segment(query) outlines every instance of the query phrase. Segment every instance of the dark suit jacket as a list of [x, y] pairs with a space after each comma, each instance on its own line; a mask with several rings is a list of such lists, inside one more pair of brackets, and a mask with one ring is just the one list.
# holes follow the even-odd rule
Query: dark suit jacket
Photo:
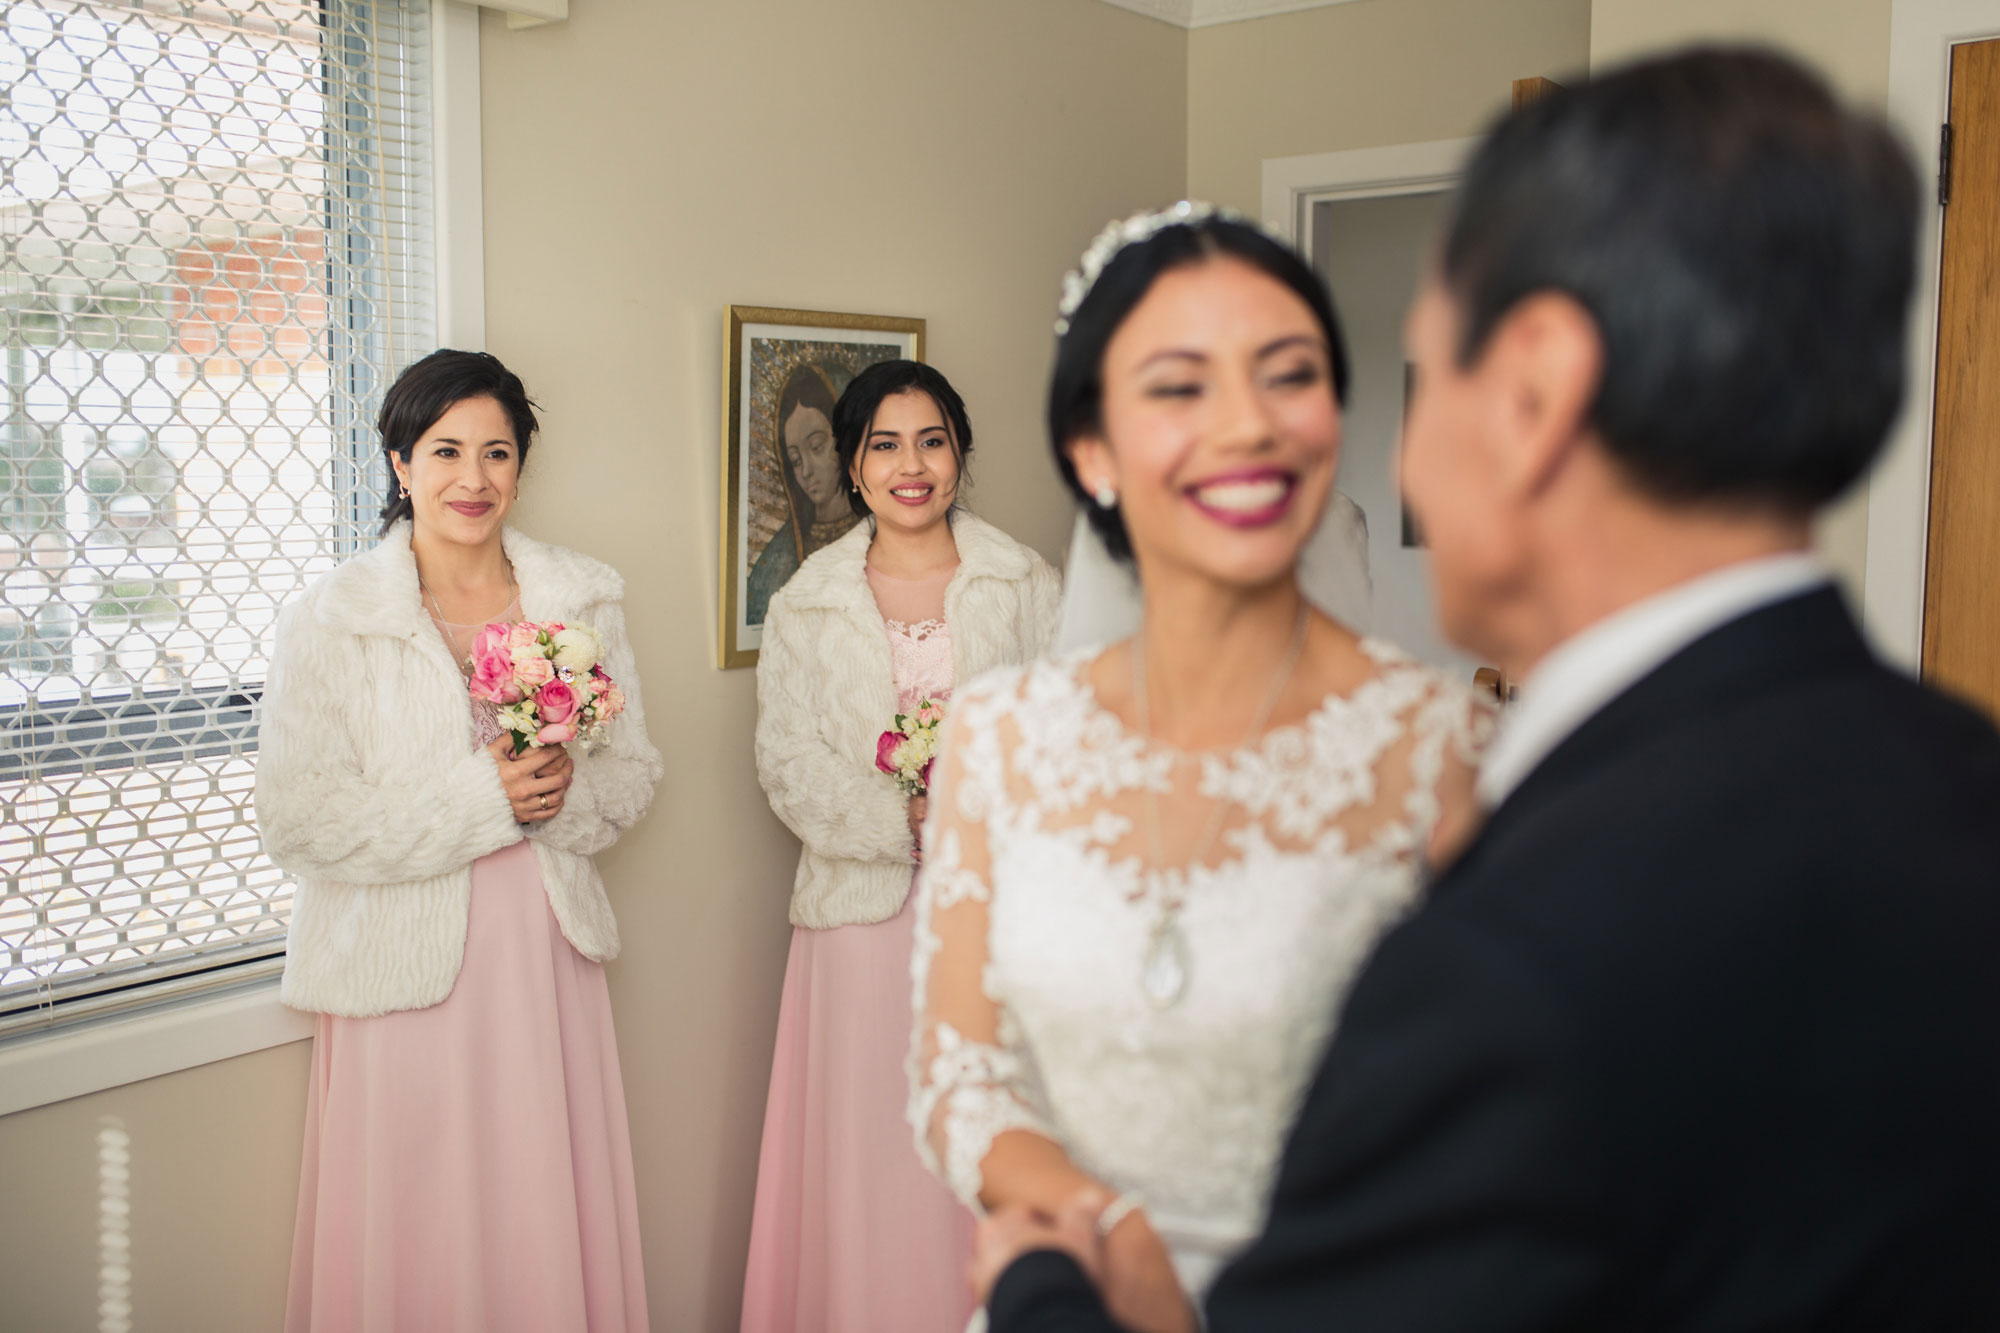
[[[1287, 1147], [1266, 1232], [1222, 1277], [1208, 1301], [1214, 1333], [1483, 1333], [1490, 1330], [2000, 1330], [2000, 737], [1977, 715], [1888, 671], [1869, 654], [1836, 592], [1822, 589], [1748, 615], [1694, 643], [1582, 725], [1508, 798], [1417, 914], [1386, 939], [1358, 982]], [[1006, 1272], [992, 1299], [994, 1333], [1111, 1329], [1090, 1285], [1065, 1256], [1040, 1252]]]

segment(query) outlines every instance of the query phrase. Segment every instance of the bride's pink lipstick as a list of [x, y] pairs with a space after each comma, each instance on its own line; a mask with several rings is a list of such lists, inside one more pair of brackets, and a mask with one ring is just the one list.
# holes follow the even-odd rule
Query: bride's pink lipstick
[[481, 517], [490, 512], [493, 507], [492, 502], [449, 502], [448, 507], [468, 517]]
[[[1184, 491], [1188, 501], [1206, 516], [1222, 524], [1241, 529], [1260, 528], [1277, 522], [1288, 513], [1297, 489], [1297, 475], [1281, 469], [1263, 468], [1230, 473], [1208, 478]], [[1222, 498], [1217, 491], [1233, 491], [1235, 503], [1218, 503]]]

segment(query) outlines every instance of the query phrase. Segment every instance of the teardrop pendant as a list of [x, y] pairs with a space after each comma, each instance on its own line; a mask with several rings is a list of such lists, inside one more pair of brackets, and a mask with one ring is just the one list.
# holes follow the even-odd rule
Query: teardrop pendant
[[1189, 977], [1189, 962], [1184, 938], [1175, 922], [1167, 919], [1153, 930], [1142, 962], [1141, 989], [1154, 1009], [1169, 1010], [1180, 1000], [1186, 989]]

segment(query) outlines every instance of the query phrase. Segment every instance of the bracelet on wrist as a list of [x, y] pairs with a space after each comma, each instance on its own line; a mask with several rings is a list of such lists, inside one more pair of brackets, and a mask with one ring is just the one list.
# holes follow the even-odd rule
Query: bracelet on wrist
[[1131, 1214], [1143, 1209], [1143, 1202], [1134, 1195], [1122, 1194], [1115, 1197], [1100, 1214], [1096, 1223], [1096, 1231], [1101, 1238], [1107, 1238], [1114, 1229]]

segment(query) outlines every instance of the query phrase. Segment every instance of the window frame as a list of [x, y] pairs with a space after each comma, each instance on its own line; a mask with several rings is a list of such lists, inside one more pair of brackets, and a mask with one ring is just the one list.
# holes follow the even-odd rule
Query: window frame
[[[314, 1035], [314, 1015], [285, 1008], [277, 997], [282, 951], [229, 966], [234, 983], [215, 987], [215, 969], [146, 984], [147, 1002], [43, 1030], [23, 1030], [0, 1039], [0, 1115], [30, 1108], [306, 1039]], [[432, 181], [436, 264], [435, 299], [439, 346], [485, 350], [478, 8], [451, 0], [431, 0]], [[94, 725], [108, 728], [135, 753], [157, 746], [187, 747], [183, 726], [218, 731], [217, 749], [228, 749], [221, 726], [246, 721], [260, 691], [214, 686], [163, 710], [141, 697], [98, 710]], [[0, 777], [19, 752], [12, 742], [24, 720], [9, 709], [0, 711]], [[202, 983], [200, 994], [184, 994], [195, 977]]]

